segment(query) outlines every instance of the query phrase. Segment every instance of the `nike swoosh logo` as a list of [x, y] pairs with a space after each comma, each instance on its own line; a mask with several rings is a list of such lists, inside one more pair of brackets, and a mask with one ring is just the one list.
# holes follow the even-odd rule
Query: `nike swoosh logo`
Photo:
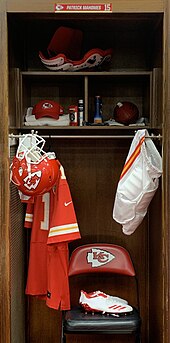
[[72, 201], [68, 202], [66, 202], [65, 201], [64, 206], [68, 207], [67, 206], [72, 203]]

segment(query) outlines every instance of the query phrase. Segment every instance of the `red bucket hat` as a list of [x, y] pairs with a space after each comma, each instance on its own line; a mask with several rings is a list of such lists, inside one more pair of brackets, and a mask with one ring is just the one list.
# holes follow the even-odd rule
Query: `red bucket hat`
[[62, 26], [57, 29], [52, 38], [49, 44], [47, 49], [49, 56], [49, 57], [53, 57], [61, 53], [65, 54], [68, 58], [75, 60], [81, 59], [80, 58], [82, 44], [83, 34], [81, 30]]
[[63, 114], [63, 107], [58, 103], [54, 101], [50, 100], [43, 100], [39, 102], [33, 107], [33, 109], [32, 114], [36, 116], [34, 117], [37, 119], [39, 119], [43, 117], [51, 117], [57, 120], [58, 118], [59, 120], [59, 116]]
[[77, 71], [85, 69], [90, 69], [98, 67], [103, 64], [110, 62], [113, 52], [112, 48], [104, 50], [99, 48], [95, 48], [88, 50], [82, 57], [81, 50], [83, 35], [82, 31], [80, 30], [61, 26], [57, 29], [52, 38], [48, 46], [46, 56], [43, 52], [39, 51], [39, 57], [44, 66], [50, 70], [55, 71]]

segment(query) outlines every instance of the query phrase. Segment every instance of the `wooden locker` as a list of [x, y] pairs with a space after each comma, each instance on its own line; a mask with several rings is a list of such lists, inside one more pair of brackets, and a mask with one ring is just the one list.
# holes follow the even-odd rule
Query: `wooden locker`
[[[10, 140], [11, 146], [9, 151], [8, 134], [26, 133], [35, 128], [40, 135], [46, 136], [46, 147], [54, 151], [64, 167], [70, 187], [82, 236], [81, 240], [70, 243], [70, 251], [81, 243], [96, 242], [104, 242], [123, 245], [128, 249], [134, 260], [139, 281], [142, 325], [142, 342], [168, 343], [170, 334], [168, 321], [169, 315], [168, 281], [169, 267], [169, 145], [169, 117], [168, 68], [169, 64], [168, 49], [168, 2], [158, 1], [121, 1], [112, 2], [112, 13], [68, 13], [54, 13], [54, 5], [44, 0], [27, 2], [25, 1], [3, 0], [0, 5], [1, 23], [1, 70], [3, 86], [0, 93], [1, 105], [0, 166], [1, 212], [1, 247], [0, 251], [1, 261], [0, 275], [1, 323], [1, 331], [0, 338], [2, 343], [60, 342], [60, 312], [49, 309], [44, 303], [34, 298], [26, 298], [24, 293], [27, 265], [27, 234], [23, 232], [24, 208], [20, 202], [14, 185], [9, 185], [9, 164], [16, 151], [18, 139]], [[25, 127], [24, 116], [26, 109], [44, 98], [46, 94], [53, 99], [62, 103], [66, 110], [71, 101], [75, 102], [82, 96], [85, 100], [86, 121], [93, 122], [94, 110], [94, 96], [98, 93], [102, 95], [105, 121], [112, 116], [114, 107], [121, 96], [136, 102], [142, 115], [147, 117], [148, 123], [146, 127], [150, 133], [162, 136], [154, 141], [163, 158], [163, 173], [158, 190], [149, 208], [148, 214], [134, 234], [128, 237], [122, 233], [120, 225], [113, 221], [112, 212], [114, 197], [118, 180], [136, 128], [88, 127], [63, 127], [57, 128], [41, 127]], [[96, 41], [99, 45], [103, 40], [107, 45], [110, 41], [114, 51], [111, 67], [103, 71], [68, 73], [47, 71], [38, 59], [38, 49], [46, 46], [54, 30], [61, 25], [80, 27], [84, 33], [85, 46], [90, 48]], [[91, 337], [69, 338], [70, 343], [86, 342], [92, 340], [98, 342], [103, 338], [97, 336]], [[131, 342], [131, 337], [109, 337], [109, 342]], [[108, 292], [112, 290], [108, 284]], [[124, 297], [128, 296], [125, 289]]]

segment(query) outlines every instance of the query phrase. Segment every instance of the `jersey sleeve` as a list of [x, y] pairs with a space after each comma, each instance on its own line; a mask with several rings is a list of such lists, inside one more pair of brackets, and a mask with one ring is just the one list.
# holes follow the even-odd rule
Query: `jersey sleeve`
[[34, 205], [33, 203], [27, 203], [25, 217], [24, 227], [27, 228], [32, 228], [33, 221]]
[[64, 172], [63, 167], [61, 167], [60, 177], [54, 200], [54, 205], [51, 219], [50, 223], [50, 227], [48, 237], [47, 244], [62, 242], [66, 242], [81, 238], [80, 234], [76, 216], [74, 207], [70, 191]]

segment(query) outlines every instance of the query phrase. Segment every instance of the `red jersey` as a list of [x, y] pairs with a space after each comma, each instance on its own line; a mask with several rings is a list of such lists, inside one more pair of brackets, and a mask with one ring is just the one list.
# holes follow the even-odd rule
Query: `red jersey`
[[68, 242], [80, 238], [80, 233], [68, 184], [62, 166], [60, 166], [60, 176], [56, 185], [47, 193], [28, 200], [25, 221], [25, 227], [32, 228], [30, 246], [29, 263], [26, 290], [26, 294], [45, 297], [47, 305], [55, 309], [61, 308], [63, 310], [70, 309], [70, 302], [68, 276]]

